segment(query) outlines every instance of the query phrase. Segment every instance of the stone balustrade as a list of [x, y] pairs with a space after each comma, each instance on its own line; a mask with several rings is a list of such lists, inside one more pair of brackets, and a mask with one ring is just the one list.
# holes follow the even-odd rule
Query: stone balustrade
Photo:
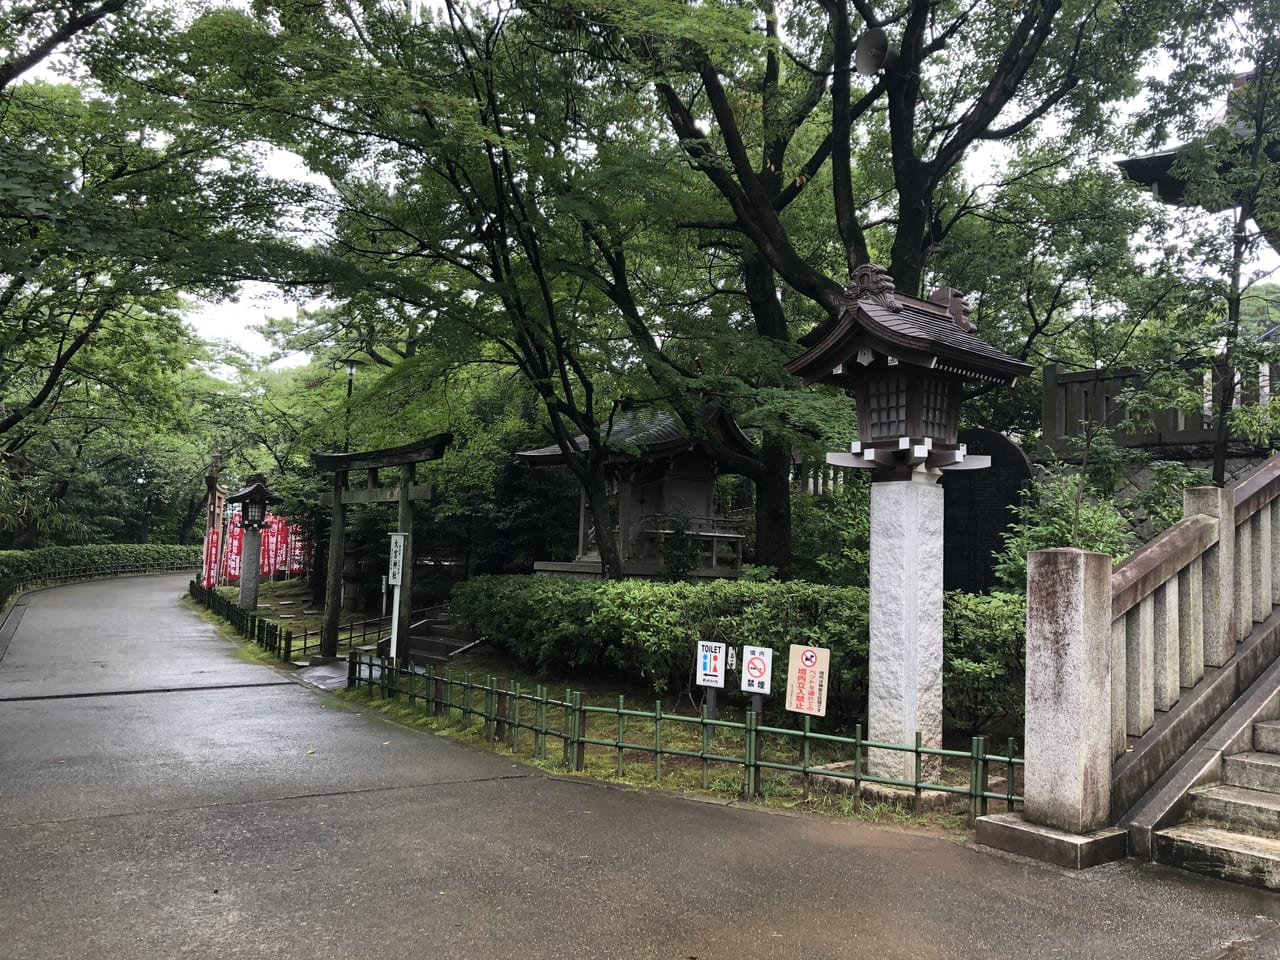
[[1070, 549], [1036, 551], [1028, 557], [1026, 769], [1026, 817], [1029, 822], [1073, 833], [1088, 833], [1114, 822], [1189, 746], [1266, 665], [1258, 648], [1243, 662], [1242, 643], [1280, 600], [1280, 456], [1273, 457], [1230, 488], [1193, 488], [1184, 493], [1184, 519], [1113, 569], [1106, 555]]

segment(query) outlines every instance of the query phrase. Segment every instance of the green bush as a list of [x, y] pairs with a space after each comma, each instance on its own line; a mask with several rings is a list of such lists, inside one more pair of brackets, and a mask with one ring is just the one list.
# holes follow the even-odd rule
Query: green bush
[[1025, 712], [1025, 599], [1021, 594], [1007, 593], [975, 595], [952, 592], [947, 594], [944, 609], [944, 708], [949, 718], [948, 728], [974, 735], [984, 732], [996, 732], [1021, 737]]
[[[550, 675], [583, 676], [607, 675], [646, 685], [658, 695], [690, 688], [695, 645], [702, 640], [773, 647], [784, 658], [787, 644], [815, 644], [830, 648], [840, 668], [833, 671], [830, 695], [846, 713], [857, 714], [864, 700], [867, 639], [867, 595], [865, 589], [828, 587], [798, 582], [748, 582], [727, 580], [698, 584], [631, 580], [602, 582], [545, 577], [481, 577], [459, 585], [453, 592], [450, 609], [455, 618], [502, 647], [527, 669]], [[785, 659], [775, 669], [775, 689], [779, 694]]]
[[1010, 591], [1025, 592], [1028, 552], [1064, 546], [1110, 554], [1116, 564], [1134, 550], [1135, 540], [1129, 522], [1110, 499], [1094, 494], [1078, 475], [1049, 471], [1041, 478], [1032, 481], [1026, 502], [1012, 508], [1017, 518], [1003, 534], [1004, 547], [996, 556], [995, 577]]
[[108, 574], [124, 569], [197, 568], [201, 561], [201, 547], [157, 544], [107, 544], [101, 545], [44, 547], [39, 549], [0, 551], [0, 582], [36, 577], [90, 576], [98, 572]]
[[[827, 586], [793, 581], [673, 583], [638, 580], [600, 581], [526, 577], [478, 577], [455, 587], [450, 608], [455, 619], [506, 651], [527, 670], [549, 677], [586, 678], [612, 677], [647, 687], [659, 695], [692, 691], [694, 652], [698, 641], [759, 645], [775, 649], [774, 690], [768, 702], [775, 717], [781, 709], [789, 644], [817, 645], [832, 650], [828, 704], [829, 726], [849, 727], [865, 715], [868, 653], [868, 596], [866, 588]], [[1015, 595], [974, 596], [949, 593], [944, 621], [946, 652], [944, 706], [956, 725], [970, 733], [997, 726], [1001, 732], [1018, 733], [1022, 714], [1023, 600]], [[729, 686], [736, 690], [737, 678], [730, 676]]]

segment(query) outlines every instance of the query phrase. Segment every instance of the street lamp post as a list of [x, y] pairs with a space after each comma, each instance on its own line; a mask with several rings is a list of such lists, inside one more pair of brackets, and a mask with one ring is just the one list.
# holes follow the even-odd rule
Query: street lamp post
[[269, 492], [262, 474], [253, 474], [248, 479], [245, 487], [227, 498], [227, 503], [241, 503], [241, 526], [245, 533], [243, 541], [239, 597], [238, 606], [249, 613], [257, 608], [260, 578], [262, 530], [264, 526], [267, 505], [279, 501]]

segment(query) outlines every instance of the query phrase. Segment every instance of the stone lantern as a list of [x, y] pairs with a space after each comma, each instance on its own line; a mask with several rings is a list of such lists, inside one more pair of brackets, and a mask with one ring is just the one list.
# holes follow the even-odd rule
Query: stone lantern
[[226, 503], [241, 503], [241, 526], [246, 534], [243, 541], [243, 547], [238, 605], [240, 609], [251, 612], [257, 608], [261, 558], [261, 532], [265, 523], [266, 508], [270, 504], [279, 502], [279, 498], [271, 494], [261, 473], [249, 476], [245, 487], [226, 498]]
[[[828, 463], [872, 470], [868, 737], [877, 742], [912, 745], [919, 731], [925, 747], [941, 747], [942, 702], [943, 492], [937, 484], [941, 471], [989, 467], [989, 458], [968, 456], [964, 445], [957, 442], [959, 410], [965, 388], [974, 385], [1010, 386], [1032, 367], [990, 346], [975, 335], [964, 300], [951, 288], [940, 289], [928, 300], [898, 294], [886, 269], [868, 264], [855, 271], [846, 311], [814, 337], [808, 350], [787, 366], [807, 383], [822, 383], [850, 389], [856, 398], [859, 436], [847, 453], [828, 454]], [[868, 754], [871, 774], [908, 782], [914, 779], [914, 759], [911, 753], [875, 749]], [[925, 763], [926, 779], [937, 764]]]

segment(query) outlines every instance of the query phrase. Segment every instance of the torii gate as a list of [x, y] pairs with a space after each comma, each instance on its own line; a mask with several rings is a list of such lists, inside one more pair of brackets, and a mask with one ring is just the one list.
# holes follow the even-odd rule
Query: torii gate
[[[400, 606], [398, 633], [408, 642], [411, 614], [412, 574], [414, 502], [431, 498], [432, 486], [415, 484], [415, 467], [417, 463], [440, 459], [453, 438], [451, 433], [442, 433], [416, 443], [373, 451], [350, 453], [313, 453], [311, 459], [317, 470], [334, 472], [333, 492], [320, 495], [321, 505], [333, 507], [325, 595], [325, 610], [320, 652], [321, 657], [336, 657], [345, 544], [346, 507], [350, 504], [398, 503], [398, 530], [406, 533], [405, 554], [409, 561], [403, 567], [401, 585], [406, 601]], [[379, 486], [378, 470], [398, 467], [398, 479], [394, 486]], [[368, 471], [368, 482], [363, 488], [348, 488], [348, 476], [351, 471]]]

